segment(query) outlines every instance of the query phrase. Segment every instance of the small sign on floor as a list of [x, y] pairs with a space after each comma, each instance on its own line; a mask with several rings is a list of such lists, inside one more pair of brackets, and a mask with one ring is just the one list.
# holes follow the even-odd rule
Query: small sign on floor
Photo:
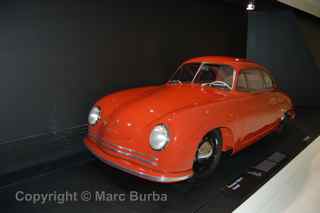
[[247, 196], [254, 191], [262, 184], [267, 180], [267, 178], [274, 169], [279, 167], [282, 162], [286, 159], [286, 155], [282, 153], [278, 152], [275, 152], [267, 158], [261, 162], [254, 166], [248, 169], [248, 170], [228, 184], [222, 189], [222, 191], [232, 196], [238, 196], [243, 197]]

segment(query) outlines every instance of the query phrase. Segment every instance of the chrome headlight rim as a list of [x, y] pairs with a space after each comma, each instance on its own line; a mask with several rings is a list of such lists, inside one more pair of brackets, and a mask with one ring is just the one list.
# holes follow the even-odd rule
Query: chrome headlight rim
[[[98, 106], [93, 106], [90, 111], [88, 117], [88, 124], [91, 126], [93, 126], [98, 123], [98, 122], [101, 118], [101, 108]], [[89, 118], [93, 116], [97, 117], [92, 119], [94, 120], [90, 120], [93, 118]]]
[[[164, 149], [170, 141], [170, 136], [168, 128], [165, 124], [160, 123], [160, 124], [155, 125], [152, 129], [150, 133], [149, 140], [149, 144], [153, 150], [158, 151], [160, 151]], [[154, 141], [157, 140], [159, 141]], [[162, 136], [162, 140], [161, 138]], [[160, 142], [159, 140], [160, 138]]]

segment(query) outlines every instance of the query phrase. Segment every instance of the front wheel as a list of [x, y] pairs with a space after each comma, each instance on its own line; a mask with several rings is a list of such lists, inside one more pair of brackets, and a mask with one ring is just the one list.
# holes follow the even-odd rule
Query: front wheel
[[219, 163], [221, 157], [222, 151], [222, 139], [220, 130], [217, 129], [207, 134], [202, 140], [197, 149], [195, 159], [193, 166], [193, 169], [194, 175], [193, 179], [203, 179], [209, 177], [214, 171]]

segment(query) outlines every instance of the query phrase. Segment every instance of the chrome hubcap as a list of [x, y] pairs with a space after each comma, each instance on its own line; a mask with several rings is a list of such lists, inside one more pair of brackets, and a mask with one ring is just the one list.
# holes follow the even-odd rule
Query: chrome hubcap
[[198, 160], [203, 159], [207, 159], [211, 157], [213, 153], [213, 148], [211, 144], [209, 143], [211, 142], [205, 142], [199, 147], [197, 157]]

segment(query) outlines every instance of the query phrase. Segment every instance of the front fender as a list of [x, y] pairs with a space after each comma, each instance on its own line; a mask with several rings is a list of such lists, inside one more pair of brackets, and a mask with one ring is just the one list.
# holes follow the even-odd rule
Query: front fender
[[233, 148], [234, 144], [233, 127], [233, 122], [227, 119], [229, 112], [223, 104], [212, 103], [201, 106], [185, 108], [174, 112], [154, 123], [163, 123], [168, 126], [171, 139], [166, 148], [158, 153], [159, 159], [161, 159], [161, 164], [171, 172], [185, 171], [192, 169], [193, 164], [195, 157], [195, 155], [198, 145], [206, 134], [216, 128], [221, 128], [224, 141], [223, 148], [223, 152]]

